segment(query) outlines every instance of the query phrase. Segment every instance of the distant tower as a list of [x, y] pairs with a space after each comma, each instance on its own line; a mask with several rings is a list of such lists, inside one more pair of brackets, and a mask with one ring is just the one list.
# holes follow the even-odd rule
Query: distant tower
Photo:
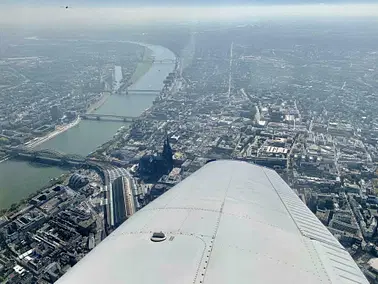
[[162, 155], [165, 160], [167, 163], [167, 164], [169, 171], [171, 171], [173, 167], [173, 152], [171, 147], [169, 141], [168, 135], [166, 135], [166, 138], [164, 142], [163, 150]]
[[260, 121], [261, 119], [261, 116], [260, 111], [258, 106], [255, 106], [255, 112], [254, 121], [257, 125]]

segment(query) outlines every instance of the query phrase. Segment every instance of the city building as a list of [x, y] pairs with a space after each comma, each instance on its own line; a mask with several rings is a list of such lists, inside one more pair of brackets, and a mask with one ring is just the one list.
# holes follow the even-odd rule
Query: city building
[[158, 180], [161, 176], [169, 173], [173, 168], [173, 156], [172, 149], [170, 145], [168, 137], [164, 140], [163, 152], [156, 155], [146, 155], [142, 157], [139, 161], [139, 169], [138, 171], [140, 176], [147, 179], [154, 179]]
[[87, 177], [80, 174], [75, 173], [70, 177], [68, 185], [73, 189], [78, 189], [86, 185], [89, 181]]
[[58, 105], [54, 105], [50, 108], [50, 112], [52, 121], [55, 121], [59, 120], [62, 116], [62, 112], [59, 106]]

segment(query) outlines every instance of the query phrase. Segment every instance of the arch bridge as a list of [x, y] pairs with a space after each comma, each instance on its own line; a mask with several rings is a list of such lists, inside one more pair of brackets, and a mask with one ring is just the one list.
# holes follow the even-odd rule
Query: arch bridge
[[163, 64], [176, 64], [177, 60], [171, 59], [164, 59], [160, 60], [152, 59], [148, 59], [143, 61], [141, 61], [146, 63]]
[[36, 160], [44, 162], [61, 162], [67, 164], [80, 164], [86, 162], [86, 157], [80, 155], [74, 154], [68, 154], [58, 151], [50, 149], [35, 149], [24, 147], [14, 147], [16, 148], [6, 149], [7, 154], [20, 158], [32, 160]]
[[108, 121], [113, 121], [134, 122], [132, 121], [136, 118], [135, 117], [125, 116], [119, 115], [105, 114], [87, 113], [82, 115], [81, 114], [81, 118], [85, 120], [89, 120]]

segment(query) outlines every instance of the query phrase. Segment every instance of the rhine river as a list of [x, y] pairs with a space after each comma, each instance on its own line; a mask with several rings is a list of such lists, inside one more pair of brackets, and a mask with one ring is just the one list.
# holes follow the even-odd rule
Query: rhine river
[[[45, 185], [53, 178], [67, 171], [58, 167], [40, 166], [27, 162], [22, 161], [8, 160], [0, 164], [0, 209], [9, 207], [11, 204], [21, 200]], [[119, 122], [93, 121], [81, 121], [81, 122], [76, 126], [36, 147], [44, 149], [52, 149], [67, 153], [86, 155], [102, 144], [109, 140], [124, 123]], [[136, 94], [131, 94], [126, 96], [116, 95], [110, 96], [104, 104], [95, 111], [98, 113], [131, 116], [139, 116], [143, 111], [151, 106], [156, 95], [140, 93]], [[162, 89], [164, 80], [170, 71], [171, 73], [174, 68], [174, 63], [153, 63], [150, 69], [133, 85], [128, 89], [134, 89], [153, 90]], [[149, 45], [145, 45], [151, 49], [156, 60], [175, 60], [175, 55], [169, 50], [161, 46]]]

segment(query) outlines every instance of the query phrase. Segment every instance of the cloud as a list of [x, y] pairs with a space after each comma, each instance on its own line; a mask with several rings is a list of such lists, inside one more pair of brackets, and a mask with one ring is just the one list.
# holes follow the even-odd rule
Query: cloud
[[54, 7], [46, 6], [37, 7], [24, 5], [20, 6], [9, 4], [0, 4], [0, 25], [6, 25], [30, 27], [76, 27], [80, 26], [95, 27], [111, 25], [133, 25], [157, 22], [179, 22], [183, 23], [195, 21], [223, 21], [263, 19], [273, 19], [283, 17], [378, 17], [378, 4], [364, 4], [326, 5], [322, 4], [310, 5], [285, 5], [255, 6], [185, 7], [139, 7], [119, 8], [111, 7], [107, 8], [95, 7], [73, 7], [68, 9], [58, 6]]

